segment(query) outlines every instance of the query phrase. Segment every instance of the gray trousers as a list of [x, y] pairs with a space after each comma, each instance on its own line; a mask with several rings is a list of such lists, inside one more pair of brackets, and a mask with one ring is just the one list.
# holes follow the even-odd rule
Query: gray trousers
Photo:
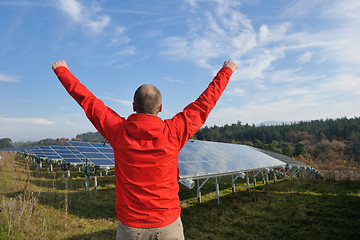
[[123, 224], [119, 221], [117, 231], [116, 240], [184, 240], [183, 228], [182, 221], [179, 215], [179, 218], [171, 224], [167, 226], [158, 228], [136, 228], [127, 226]]

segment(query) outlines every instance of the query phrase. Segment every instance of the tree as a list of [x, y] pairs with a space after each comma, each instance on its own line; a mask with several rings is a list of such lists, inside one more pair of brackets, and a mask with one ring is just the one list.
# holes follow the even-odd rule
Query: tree
[[282, 149], [281, 151], [280, 146], [278, 142], [274, 140], [268, 145], [268, 150], [273, 151], [271, 152], [282, 153]]
[[352, 146], [353, 152], [354, 155], [356, 156], [360, 156], [360, 133], [356, 133], [354, 139]]
[[298, 142], [295, 146], [295, 156], [297, 156], [297, 157], [301, 155], [304, 156], [308, 156], [309, 154], [309, 153], [306, 148], [306, 145], [302, 142]]
[[283, 142], [281, 148], [282, 146], [282, 153], [287, 156], [291, 157], [293, 154], [293, 148], [289, 142]]
[[267, 149], [267, 144], [262, 143], [260, 140], [256, 139], [255, 139], [254, 143], [254, 147], [261, 149]]
[[13, 147], [12, 140], [9, 138], [3, 138], [1, 139], [0, 140], [0, 148], [11, 148]]

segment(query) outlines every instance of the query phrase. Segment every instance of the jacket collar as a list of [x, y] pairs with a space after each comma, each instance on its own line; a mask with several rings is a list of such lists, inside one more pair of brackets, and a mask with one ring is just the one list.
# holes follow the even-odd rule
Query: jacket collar
[[165, 123], [157, 116], [148, 114], [136, 113], [131, 115], [130, 115], [124, 123], [125, 128], [128, 134], [137, 139], [148, 140], [150, 140], [159, 137], [163, 132], [165, 127]]

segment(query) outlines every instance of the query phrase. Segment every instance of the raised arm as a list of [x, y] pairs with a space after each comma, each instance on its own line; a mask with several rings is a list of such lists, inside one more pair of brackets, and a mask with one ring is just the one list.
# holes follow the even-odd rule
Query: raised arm
[[103, 137], [110, 141], [110, 139], [120, 122], [124, 121], [124, 118], [120, 117], [117, 113], [108, 107], [99, 99], [94, 96], [69, 70], [65, 61], [56, 61], [52, 66], [52, 68], [58, 78], [66, 90], [76, 101], [84, 110], [88, 118], [97, 130], [101, 133]]
[[229, 79], [233, 72], [237, 69], [237, 65], [231, 61], [225, 61], [223, 66], [206, 89], [199, 97], [196, 101], [191, 103], [186, 107], [184, 108], [183, 112], [178, 113], [174, 118], [169, 121], [173, 121], [177, 129], [180, 142], [180, 148], [182, 148], [189, 139], [202, 127], [206, 120], [210, 112], [214, 107], [217, 101], [225, 89], [228, 83]]

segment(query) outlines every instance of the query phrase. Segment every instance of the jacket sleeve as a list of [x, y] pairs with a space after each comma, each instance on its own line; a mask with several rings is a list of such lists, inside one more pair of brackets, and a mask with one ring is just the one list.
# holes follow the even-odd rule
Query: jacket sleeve
[[232, 74], [231, 68], [227, 67], [223, 67], [217, 74], [209, 85], [204, 92], [200, 95], [196, 101], [191, 103], [185, 107], [183, 111], [179, 113], [171, 119], [173, 123], [177, 130], [178, 139], [180, 143], [180, 149], [184, 146], [189, 139], [202, 127], [206, 120], [210, 112], [214, 107], [217, 101], [225, 89], [228, 83], [229, 79]]
[[117, 113], [110, 108], [106, 106], [101, 100], [96, 97], [65, 67], [62, 66], [55, 69], [55, 73], [58, 78], [66, 90], [84, 110], [87, 117], [98, 131], [110, 142], [112, 137], [121, 123], [124, 121], [124, 118], [120, 117]]

